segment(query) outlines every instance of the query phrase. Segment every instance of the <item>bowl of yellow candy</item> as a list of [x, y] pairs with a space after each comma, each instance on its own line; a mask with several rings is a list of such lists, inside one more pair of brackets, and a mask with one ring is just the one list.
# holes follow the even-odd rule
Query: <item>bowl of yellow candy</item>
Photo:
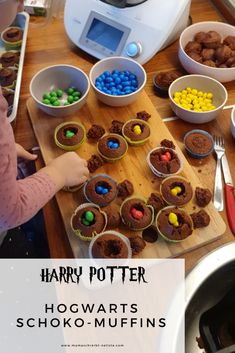
[[175, 114], [181, 119], [191, 123], [200, 124], [208, 122], [216, 118], [223, 108], [227, 100], [228, 95], [224, 86], [218, 81], [210, 77], [199, 75], [186, 75], [175, 80], [169, 87], [169, 95], [171, 107]]

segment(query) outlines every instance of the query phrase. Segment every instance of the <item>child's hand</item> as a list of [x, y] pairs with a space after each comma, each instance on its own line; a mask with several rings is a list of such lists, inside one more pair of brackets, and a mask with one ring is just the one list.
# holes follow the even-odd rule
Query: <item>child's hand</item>
[[31, 153], [26, 150], [19, 144], [15, 143], [16, 150], [17, 154], [17, 157], [27, 160], [35, 160], [37, 159], [37, 155]]
[[87, 179], [89, 175], [89, 171], [87, 167], [87, 162], [83, 159], [78, 156], [75, 152], [68, 152], [58, 157], [49, 163], [47, 167], [43, 168], [42, 171], [44, 170], [46, 173], [50, 175], [53, 180], [56, 184], [58, 190], [65, 186], [73, 186], [78, 185], [84, 183]]

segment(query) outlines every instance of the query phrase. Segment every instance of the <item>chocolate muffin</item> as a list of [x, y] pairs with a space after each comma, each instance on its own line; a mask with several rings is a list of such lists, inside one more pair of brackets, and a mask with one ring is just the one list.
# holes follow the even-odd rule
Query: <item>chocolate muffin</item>
[[211, 135], [206, 131], [197, 129], [190, 131], [186, 134], [184, 138], [184, 142], [185, 148], [189, 155], [194, 158], [203, 158], [209, 155], [213, 150], [213, 139]]
[[131, 256], [131, 252], [128, 238], [127, 238], [119, 233], [114, 232], [110, 231], [111, 232], [106, 232], [95, 238], [94, 239], [93, 243], [90, 244], [90, 257], [95, 258], [119, 259], [132, 257]]
[[83, 240], [89, 241], [97, 234], [101, 233], [105, 229], [107, 221], [105, 213], [100, 210], [99, 207], [93, 204], [83, 204], [77, 208], [72, 216], [71, 221], [71, 226], [75, 234], [79, 236]]
[[7, 101], [9, 107], [13, 105], [14, 99], [14, 92], [15, 91], [11, 90], [5, 88], [2, 88], [2, 93], [4, 97]]
[[122, 134], [127, 141], [130, 145], [141, 145], [147, 142], [150, 136], [150, 127], [148, 123], [140, 119], [133, 119], [128, 121], [124, 124], [124, 125], [122, 129]]
[[2, 36], [3, 40], [5, 40], [7, 42], [13, 43], [22, 41], [23, 35], [23, 30], [21, 28], [17, 27], [9, 27], [9, 28], [5, 30]]
[[182, 74], [180, 71], [175, 70], [171, 70], [171, 71], [164, 72], [160, 72], [155, 75], [153, 79], [153, 83], [154, 89], [157, 94], [162, 97], [167, 97], [168, 95], [168, 89], [172, 82], [183, 75]]
[[155, 193], [151, 193], [151, 194], [147, 201], [147, 204], [151, 205], [154, 209], [155, 213], [157, 213], [166, 205], [164, 200], [163, 199], [160, 194]]
[[150, 152], [147, 158], [150, 168], [154, 173], [155, 174], [159, 176], [165, 176], [179, 172], [181, 168], [181, 162], [176, 152], [172, 149], [163, 147], [158, 147], [160, 148], [156, 148]]
[[88, 166], [88, 169], [90, 173], [93, 173], [104, 164], [103, 160], [97, 155], [93, 154], [89, 159], [87, 162]]
[[57, 146], [65, 150], [75, 150], [84, 142], [85, 138], [85, 129], [83, 125], [77, 122], [65, 122], [67, 123], [63, 123], [56, 127], [54, 134], [54, 139]]
[[93, 124], [89, 130], [88, 130], [87, 134], [87, 138], [91, 139], [92, 140], [97, 140], [102, 137], [105, 133], [105, 129], [101, 126], [99, 125]]
[[196, 187], [195, 194], [196, 202], [199, 207], [204, 207], [208, 205], [212, 198], [212, 194], [210, 190], [207, 188]]
[[123, 223], [133, 230], [140, 230], [144, 229], [148, 227], [152, 224], [154, 215], [154, 211], [152, 206], [146, 204], [146, 202], [142, 199], [133, 197], [133, 198], [126, 199], [122, 204], [120, 210], [120, 212]]
[[208, 226], [210, 222], [210, 217], [207, 212], [203, 209], [201, 211], [195, 212], [190, 215], [192, 219], [194, 227], [195, 228], [202, 228]]
[[19, 64], [19, 57], [20, 53], [18, 52], [8, 51], [4, 53], [3, 53], [0, 58], [0, 63], [2, 66], [3, 67], [8, 67], [13, 66], [17, 64]]
[[16, 79], [17, 76], [16, 71], [10, 68], [2, 68], [0, 71], [0, 85], [3, 87], [10, 87], [15, 84], [14, 83]]
[[118, 184], [117, 189], [117, 196], [123, 198], [125, 198], [132, 195], [134, 191], [134, 189], [133, 185], [129, 180], [125, 179], [125, 180]]
[[182, 177], [169, 177], [163, 181], [160, 187], [161, 194], [164, 200], [169, 204], [180, 206], [187, 204], [192, 198], [193, 196], [193, 190], [191, 184], [187, 180]]
[[116, 181], [111, 178], [110, 176], [103, 174], [97, 174], [88, 180], [84, 186], [84, 194], [86, 198], [89, 202], [92, 202], [102, 207], [106, 206], [109, 204], [116, 198], [117, 194], [117, 186]]
[[193, 226], [191, 217], [182, 209], [175, 207], [166, 207], [159, 212], [156, 218], [156, 226], [161, 236], [166, 240], [172, 242], [177, 242], [181, 241], [185, 239], [191, 235], [193, 231]]
[[146, 121], [148, 121], [151, 117], [151, 115], [146, 111], [140, 111], [136, 113], [136, 119], [140, 119]]
[[127, 151], [128, 147], [126, 140], [121, 136], [117, 134], [106, 134], [98, 141], [97, 148], [99, 153], [103, 159], [107, 161], [114, 162], [120, 159], [124, 156]]
[[111, 124], [112, 124], [110, 128], [109, 127], [109, 132], [112, 133], [113, 133], [117, 134], [122, 135], [122, 128], [124, 124], [124, 122], [116, 120], [113, 120]]
[[139, 236], [137, 236], [129, 239], [132, 251], [133, 256], [134, 255], [137, 255], [145, 248], [146, 244], [143, 238]]

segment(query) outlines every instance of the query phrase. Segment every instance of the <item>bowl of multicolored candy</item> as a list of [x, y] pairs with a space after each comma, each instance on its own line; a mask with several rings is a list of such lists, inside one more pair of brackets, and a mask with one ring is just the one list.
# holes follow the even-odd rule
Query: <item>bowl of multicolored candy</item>
[[108, 105], [113, 106], [124, 106], [132, 103], [139, 97], [146, 83], [147, 76], [145, 70], [139, 63], [132, 59], [119, 56], [121, 57], [108, 57], [97, 62], [92, 68], [89, 75], [90, 81], [96, 95], [99, 100]]
[[208, 76], [198, 75], [189, 75], [183, 76], [175, 80], [169, 87], [169, 95], [171, 107], [177, 116], [186, 121], [192, 123], [199, 124], [208, 122], [216, 118], [222, 110], [227, 100], [228, 95], [224, 86], [218, 81]]
[[50, 115], [57, 116], [66, 116], [74, 113], [84, 105], [86, 101], [90, 87], [88, 76], [80, 69], [74, 66], [68, 65], [55, 65], [43, 69], [36, 74], [32, 79], [30, 85], [30, 91], [31, 95], [40, 109]]

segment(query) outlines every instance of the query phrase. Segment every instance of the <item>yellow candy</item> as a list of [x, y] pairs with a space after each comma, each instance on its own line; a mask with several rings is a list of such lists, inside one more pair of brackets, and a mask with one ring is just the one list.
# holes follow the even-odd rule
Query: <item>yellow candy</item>
[[172, 189], [171, 188], [171, 193], [173, 196], [177, 196], [180, 192], [181, 193], [182, 190], [180, 186], [176, 186]]
[[177, 104], [181, 102], [180, 101], [178, 97], [175, 97], [174, 100]]
[[168, 219], [171, 224], [175, 224], [177, 222], [178, 224], [178, 218], [176, 214], [172, 212], [171, 211], [168, 217]]
[[186, 95], [187, 93], [187, 91], [186, 90], [182, 90], [182, 92], [181, 93]]
[[192, 89], [192, 94], [197, 95], [198, 93], [199, 92], [195, 89]]
[[177, 221], [173, 223], [173, 226], [178, 227], [179, 227], [179, 222]]
[[174, 97], [180, 97], [181, 96], [181, 92], [175, 92], [174, 95]]
[[202, 91], [198, 91], [198, 95], [197, 93], [198, 97], [202, 97], [203, 96], [203, 92]]
[[210, 92], [208, 93], [207, 94], [207, 98], [212, 99], [213, 98], [213, 94]]
[[141, 129], [139, 125], [135, 125], [133, 129], [133, 130], [136, 135], [140, 135], [142, 133]]
[[186, 88], [187, 92], [191, 92], [191, 88], [189, 87]]

